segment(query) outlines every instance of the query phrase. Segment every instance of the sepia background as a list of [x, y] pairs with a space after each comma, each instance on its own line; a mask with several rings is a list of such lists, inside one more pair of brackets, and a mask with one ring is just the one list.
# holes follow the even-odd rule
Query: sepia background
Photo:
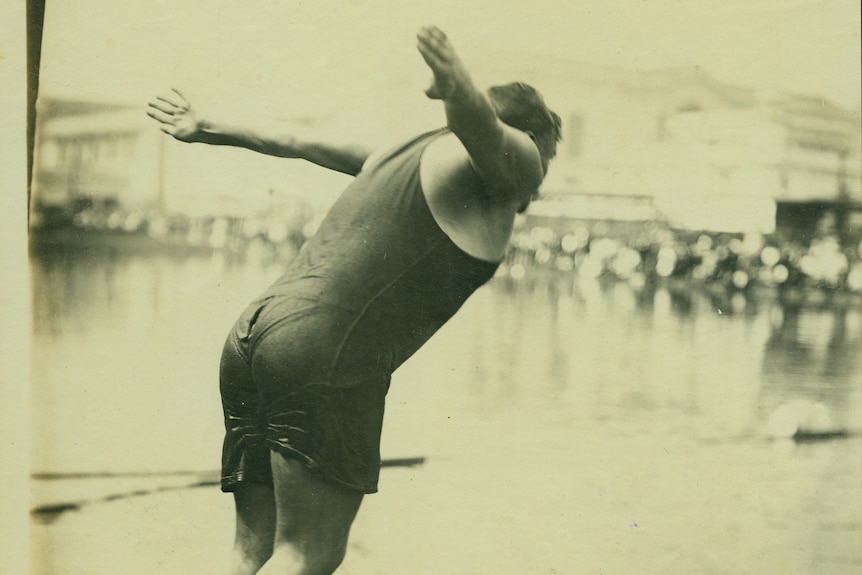
[[862, 363], [862, 151], [859, 7], [848, 1], [744, 2], [432, 2], [419, 6], [393, 1], [107, 2], [47, 0], [29, 222], [30, 355], [28, 500], [32, 569], [37, 574], [217, 571], [232, 541], [232, 502], [216, 485], [222, 427], [217, 390], [218, 355], [235, 315], [279, 274], [350, 179], [308, 166], [233, 149], [180, 144], [162, 135], [145, 115], [146, 101], [174, 86], [208, 114], [289, 121], [354, 142], [381, 144], [442, 124], [441, 106], [423, 97], [430, 76], [415, 48], [415, 30], [432, 22], [447, 32], [480, 86], [520, 79], [536, 86], [563, 119], [564, 137], [538, 202], [520, 219], [501, 270], [430, 343], [396, 373], [387, 402], [380, 494], [366, 498], [354, 529], [343, 573], [673, 573], [850, 574], [862, 569]]

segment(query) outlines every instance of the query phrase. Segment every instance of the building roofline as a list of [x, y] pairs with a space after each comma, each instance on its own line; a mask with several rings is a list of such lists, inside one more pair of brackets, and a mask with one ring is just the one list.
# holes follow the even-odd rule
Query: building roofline
[[493, 73], [483, 75], [499, 75], [504, 71], [511, 76], [520, 75], [539, 78], [549, 77], [564, 78], [566, 82], [612, 83], [640, 89], [657, 90], [687, 84], [701, 84], [735, 106], [755, 104], [758, 99], [757, 92], [754, 88], [728, 83], [717, 79], [704, 69], [695, 65], [639, 69], [611, 65], [591, 63], [559, 57], [525, 53], [502, 49], [479, 49], [474, 52]]

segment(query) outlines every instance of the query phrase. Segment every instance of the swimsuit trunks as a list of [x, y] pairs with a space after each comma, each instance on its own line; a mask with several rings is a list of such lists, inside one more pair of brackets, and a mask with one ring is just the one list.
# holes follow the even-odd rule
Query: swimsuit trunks
[[498, 264], [474, 258], [458, 248], [436, 223], [425, 200], [419, 177], [420, 158], [426, 146], [449, 130], [430, 132], [390, 151], [360, 172], [332, 207], [314, 237], [306, 243], [283, 275], [240, 315], [225, 343], [220, 369], [220, 385], [226, 429], [222, 460], [222, 491], [231, 491], [242, 481], [271, 484], [270, 449], [300, 461], [324, 479], [360, 493], [376, 493], [380, 464], [379, 447], [385, 400], [392, 372], [425, 343], [461, 306], [474, 291], [492, 277]]

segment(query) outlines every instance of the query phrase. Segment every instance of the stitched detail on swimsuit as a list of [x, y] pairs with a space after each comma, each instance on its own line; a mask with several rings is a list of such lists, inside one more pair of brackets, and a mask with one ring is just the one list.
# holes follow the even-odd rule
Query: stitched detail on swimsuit
[[232, 346], [243, 362], [250, 366], [250, 357], [245, 347], [247, 346], [241, 346], [235, 329], [230, 332], [228, 339]]
[[[347, 311], [354, 313], [356, 312], [343, 307], [309, 298], [303, 297], [293, 299], [307, 304], [292, 310], [290, 314], [284, 316], [278, 317], [262, 326], [250, 339], [249, 344], [249, 357], [253, 356], [255, 351], [262, 341], [271, 333], [283, 325], [295, 320], [298, 315], [308, 311], [323, 307]], [[268, 303], [273, 301], [276, 297], [270, 297]]]

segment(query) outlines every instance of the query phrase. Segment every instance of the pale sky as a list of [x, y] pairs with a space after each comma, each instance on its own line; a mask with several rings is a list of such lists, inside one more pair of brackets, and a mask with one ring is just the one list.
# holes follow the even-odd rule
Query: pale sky
[[434, 23], [446, 31], [469, 65], [472, 52], [502, 48], [596, 64], [635, 69], [698, 66], [720, 81], [774, 91], [822, 96], [844, 107], [860, 108], [860, 10], [858, 0], [539, 0], [524, 3], [505, 0], [444, 0], [414, 4], [399, 0], [211, 0], [207, 1], [133, 0], [112, 3], [101, 0], [47, 0], [41, 84], [45, 93], [144, 101], [154, 92], [175, 84], [216, 99], [246, 100], [250, 96], [277, 107], [287, 99], [300, 108], [321, 109], [345, 106], [345, 96], [385, 98], [376, 88], [395, 79], [408, 92], [423, 90], [428, 76], [415, 49], [414, 32], [423, 24]]

